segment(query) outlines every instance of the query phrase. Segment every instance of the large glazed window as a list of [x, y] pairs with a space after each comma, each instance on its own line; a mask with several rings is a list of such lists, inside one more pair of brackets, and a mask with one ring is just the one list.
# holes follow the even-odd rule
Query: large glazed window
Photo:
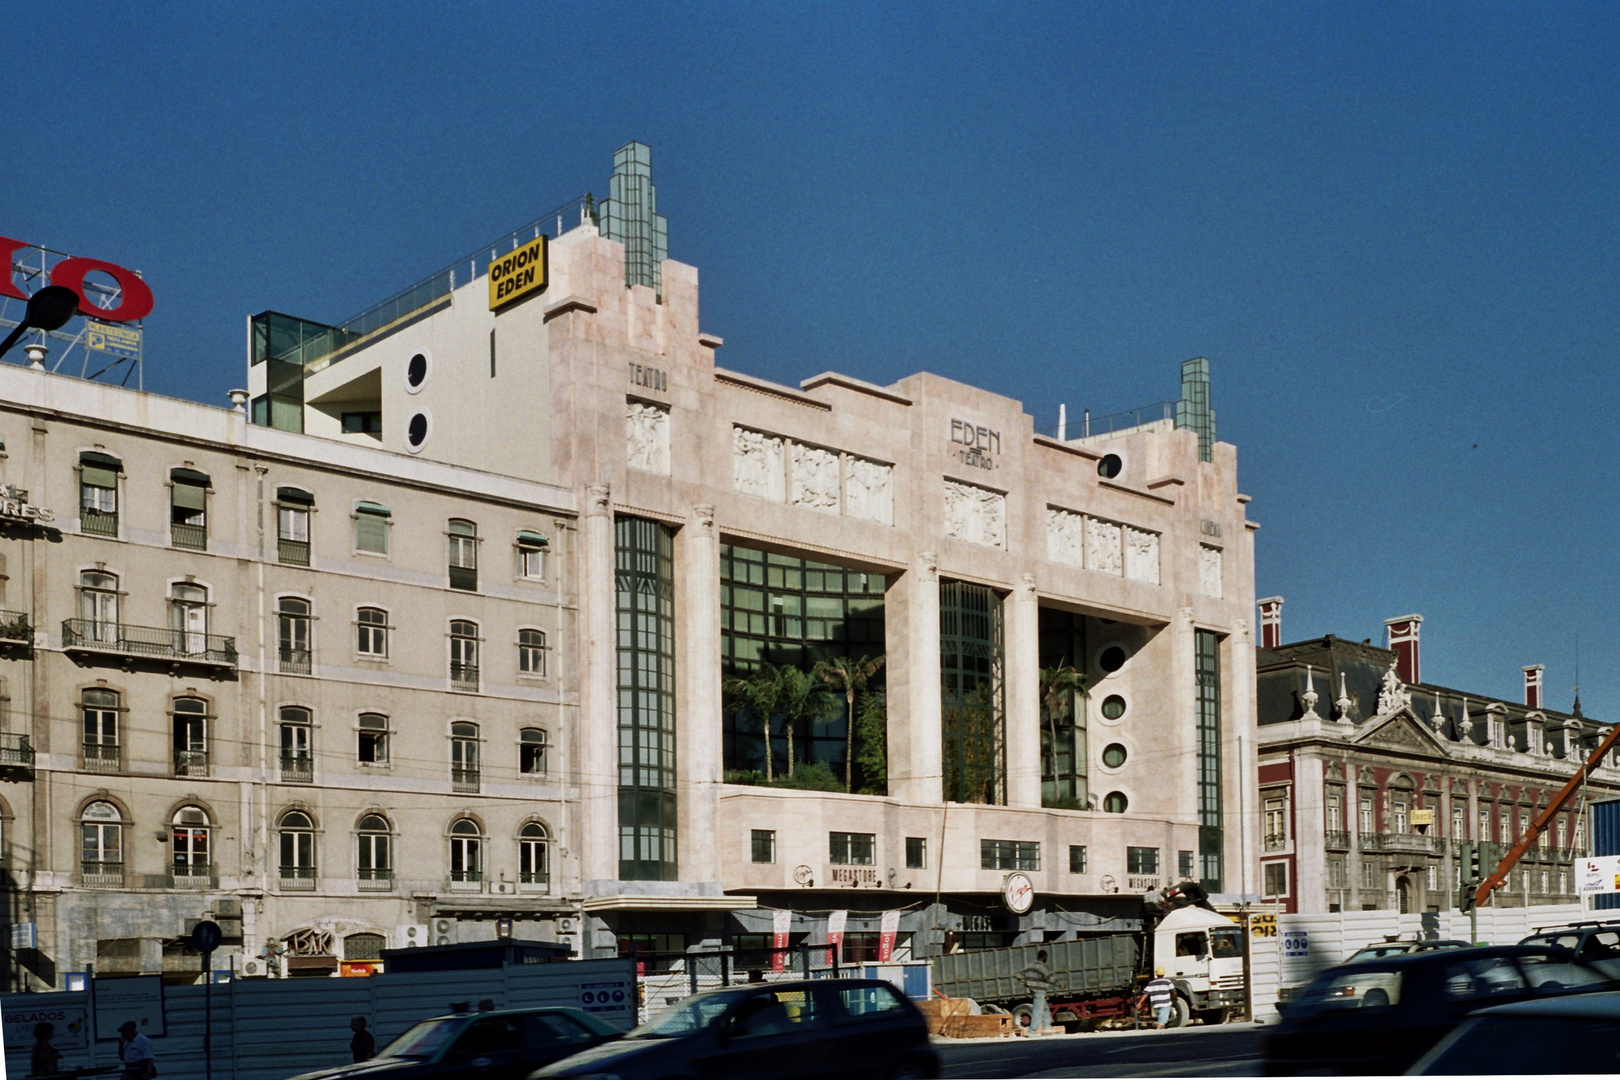
[[277, 501], [277, 521], [278, 561], [285, 564], [306, 566], [310, 565], [310, 516], [314, 497], [308, 492], [294, 487], [279, 487]]
[[450, 588], [476, 592], [478, 587], [477, 558], [477, 548], [478, 542], [476, 525], [471, 521], [455, 519], [448, 523], [448, 571]]
[[944, 798], [952, 802], [1000, 804], [1005, 802], [1005, 703], [1001, 598], [992, 589], [963, 582], [947, 581], [940, 584], [940, 630], [943, 738]]
[[[764, 663], [810, 671], [819, 662], [884, 656], [885, 576], [729, 544], [721, 550], [722, 597], [721, 621], [723, 674], [728, 677], [749, 678]], [[860, 736], [854, 740], [855, 782], [849, 786], [844, 762], [849, 749], [845, 694], [839, 688], [833, 708], [797, 735], [802, 762], [825, 763], [853, 790], [885, 790], [881, 741], [884, 670], [873, 671], [856, 703], [857, 733], [871, 737], [871, 747]], [[724, 758], [726, 770], [759, 771], [765, 768], [764, 734], [758, 716], [729, 708], [724, 715]], [[786, 733], [773, 726], [772, 757], [779, 767], [786, 758]]]
[[202, 550], [207, 546], [206, 496], [212, 481], [207, 475], [188, 468], [171, 469], [171, 541], [175, 547]]
[[312, 669], [311, 636], [311, 606], [307, 600], [285, 596], [279, 601], [277, 614], [279, 669], [282, 673], [309, 674]]
[[1201, 883], [1208, 892], [1221, 892], [1223, 875], [1223, 846], [1221, 745], [1220, 644], [1216, 633], [1198, 629], [1195, 633], [1195, 656], [1197, 707], [1197, 787], [1200, 839]]
[[123, 468], [119, 458], [96, 452], [84, 452], [80, 458], [80, 509], [81, 531], [85, 534], [114, 537], [118, 536], [118, 477]]
[[1089, 809], [1086, 679], [1084, 675], [1086, 652], [1084, 617], [1064, 610], [1040, 607], [1038, 627], [1039, 638], [1042, 788], [1042, 806], [1070, 809]]
[[117, 772], [120, 768], [119, 714], [122, 710], [120, 695], [114, 691], [99, 689], [85, 689], [80, 697], [83, 723], [83, 753], [86, 772]]
[[667, 526], [641, 518], [621, 517], [616, 520], [616, 605], [618, 684], [620, 878], [626, 880], [674, 880], [677, 874], [676, 845], [673, 534]]

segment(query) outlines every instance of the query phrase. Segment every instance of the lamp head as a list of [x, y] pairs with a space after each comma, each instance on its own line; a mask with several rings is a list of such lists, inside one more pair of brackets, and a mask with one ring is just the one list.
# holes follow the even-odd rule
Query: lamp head
[[28, 299], [24, 321], [27, 326], [49, 332], [59, 329], [71, 319], [79, 307], [79, 296], [73, 289], [57, 285], [47, 285], [38, 290]]

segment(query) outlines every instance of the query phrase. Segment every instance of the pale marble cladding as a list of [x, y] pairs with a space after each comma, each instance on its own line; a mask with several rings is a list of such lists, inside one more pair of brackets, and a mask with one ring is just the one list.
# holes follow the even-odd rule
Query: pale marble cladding
[[1048, 558], [1054, 561], [1078, 567], [1084, 567], [1084, 519], [1082, 515], [1050, 506], [1047, 511]]
[[1121, 527], [1113, 522], [1092, 518], [1086, 518], [1086, 567], [1096, 572], [1121, 577], [1123, 570], [1122, 537]]
[[1124, 530], [1125, 577], [1130, 580], [1156, 585], [1160, 584], [1159, 534], [1125, 525]]
[[1208, 546], [1200, 546], [1199, 579], [1200, 591], [1203, 595], [1218, 599], [1223, 597], [1223, 562], [1221, 549]]
[[627, 403], [626, 421], [627, 463], [630, 468], [663, 475], [670, 473], [670, 450], [669, 411], [666, 407], [632, 401]]
[[733, 428], [733, 473], [735, 490], [740, 493], [779, 502], [785, 501], [784, 439], [738, 427]]
[[838, 454], [821, 448], [792, 443], [791, 448], [792, 471], [791, 478], [791, 500], [793, 504], [837, 514], [840, 507], [840, 460]]
[[846, 456], [848, 472], [845, 483], [845, 514], [850, 517], [891, 526], [894, 522], [894, 500], [892, 466], [852, 456]]
[[995, 548], [1004, 548], [1006, 544], [1006, 518], [1005, 495], [972, 485], [946, 481], [944, 485], [944, 510], [945, 534], [952, 538]]

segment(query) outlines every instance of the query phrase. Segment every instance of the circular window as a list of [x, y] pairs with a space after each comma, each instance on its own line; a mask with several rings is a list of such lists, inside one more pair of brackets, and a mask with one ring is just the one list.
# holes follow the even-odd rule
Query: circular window
[[1106, 674], [1111, 674], [1122, 668], [1130, 656], [1122, 645], [1112, 644], [1102, 649], [1097, 655], [1097, 667]]
[[422, 387], [428, 375], [430, 366], [428, 356], [424, 353], [416, 353], [407, 362], [405, 370], [405, 380], [408, 391], [415, 393]]
[[1122, 460], [1119, 455], [1110, 453], [1099, 460], [1097, 467], [1098, 475], [1109, 480], [1116, 477], [1122, 472]]
[[1125, 745], [1118, 743], [1111, 743], [1103, 750], [1102, 757], [1103, 764], [1110, 768], [1121, 768], [1127, 759], [1128, 754]]
[[420, 412], [412, 416], [407, 425], [406, 435], [409, 448], [414, 451], [419, 449], [424, 444], [430, 433], [430, 418], [426, 413]]
[[1118, 694], [1112, 694], [1103, 699], [1100, 709], [1104, 718], [1110, 720], [1118, 720], [1126, 713], [1127, 705], [1125, 698]]
[[1105, 812], [1114, 813], [1124, 813], [1127, 809], [1129, 804], [1128, 799], [1124, 793], [1117, 791], [1109, 793], [1104, 799], [1103, 808]]

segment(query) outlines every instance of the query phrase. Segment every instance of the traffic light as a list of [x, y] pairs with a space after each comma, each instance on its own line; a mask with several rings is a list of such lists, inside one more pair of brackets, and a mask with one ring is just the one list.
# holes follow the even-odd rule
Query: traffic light
[[1468, 847], [1469, 871], [1469, 880], [1476, 884], [1481, 881], [1480, 850], [1479, 846], [1471, 844]]
[[1469, 913], [1473, 911], [1475, 904], [1475, 887], [1471, 885], [1465, 885], [1459, 898], [1459, 910], [1464, 913]]

